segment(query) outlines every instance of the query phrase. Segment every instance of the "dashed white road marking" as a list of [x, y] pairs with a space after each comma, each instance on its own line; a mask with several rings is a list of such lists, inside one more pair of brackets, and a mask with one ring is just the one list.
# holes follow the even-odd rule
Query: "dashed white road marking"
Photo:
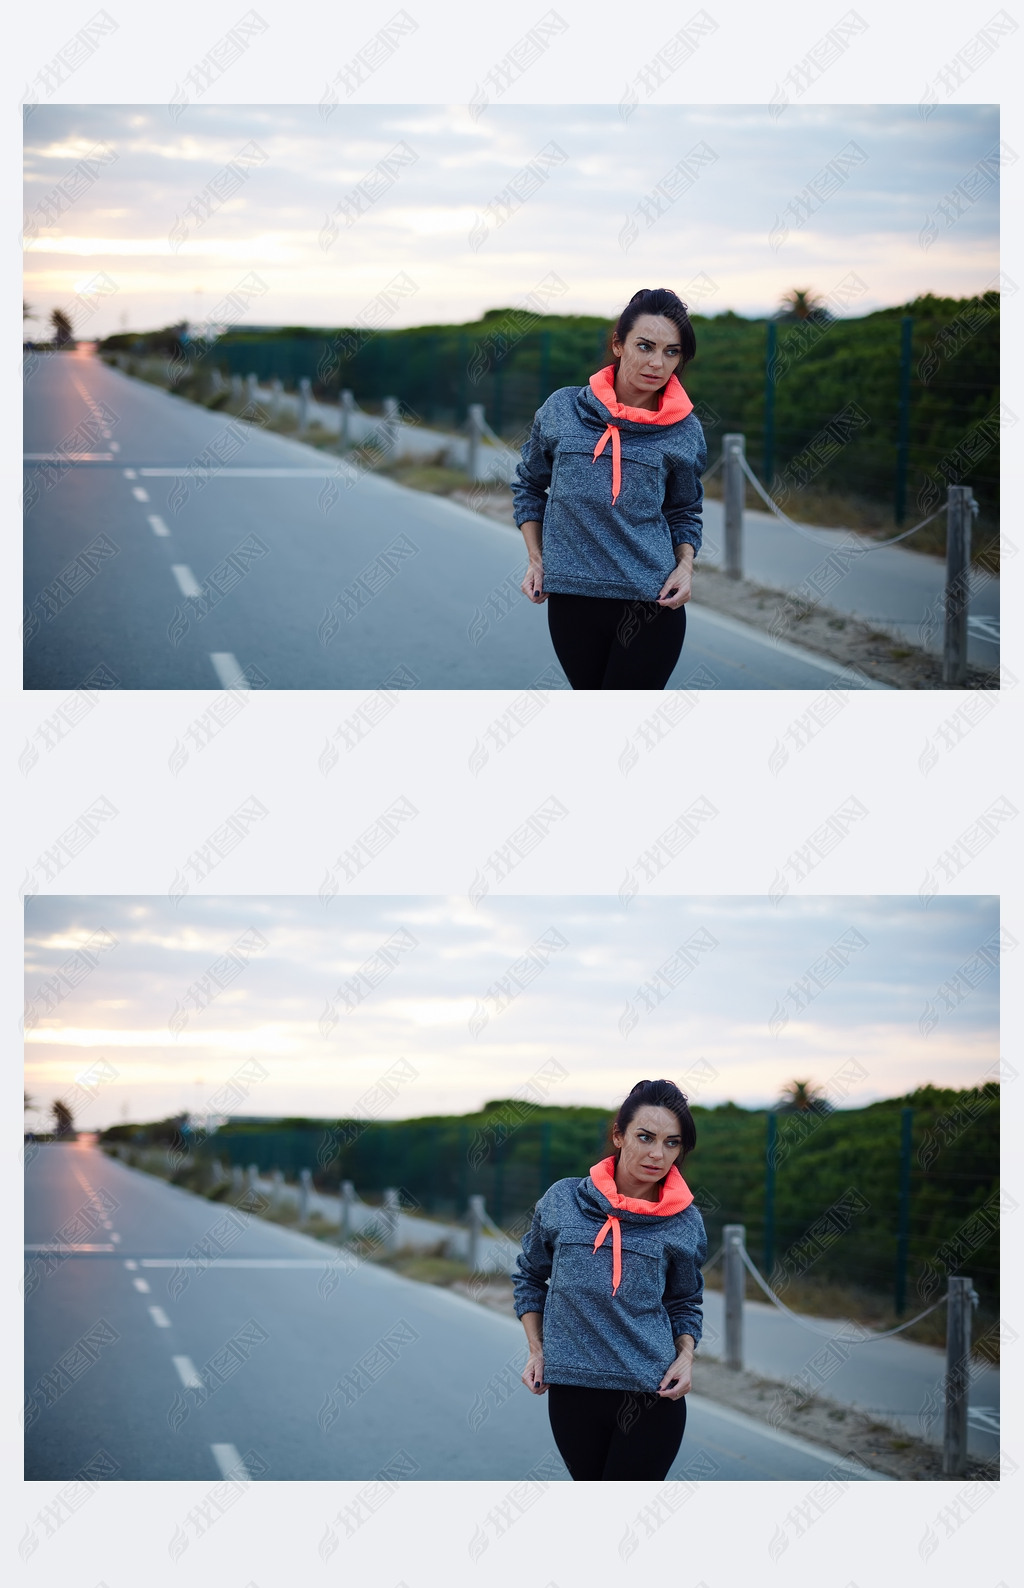
[[225, 1268], [305, 1269], [323, 1269], [330, 1260], [330, 1256], [322, 1258], [265, 1258], [261, 1257], [245, 1258], [198, 1258], [177, 1257], [140, 1259], [140, 1266], [144, 1268], [199, 1268], [203, 1270]]
[[58, 463], [109, 462], [114, 460], [111, 452], [93, 453], [58, 453], [31, 453], [23, 455], [23, 461], [36, 461]]
[[137, 475], [135, 470], [131, 468], [124, 468], [124, 478], [131, 480], [136, 479]]
[[124, 1260], [124, 1267], [128, 1270], [135, 1270], [138, 1266], [135, 1260]]
[[117, 453], [120, 449], [120, 444], [115, 441], [110, 441], [110, 447], [111, 451]]
[[89, 1243], [67, 1244], [60, 1242], [52, 1242], [39, 1244], [27, 1244], [23, 1247], [25, 1252], [57, 1252], [62, 1255], [83, 1252], [110, 1252], [114, 1250], [113, 1245], [102, 1243]]
[[221, 686], [225, 689], [249, 690], [251, 686], [233, 653], [210, 653], [210, 659]]
[[211, 1449], [221, 1475], [224, 1479], [234, 1479], [240, 1481], [251, 1481], [251, 1476], [244, 1464], [235, 1446], [231, 1444], [213, 1444]]
[[154, 1323], [157, 1327], [166, 1328], [171, 1327], [171, 1323], [164, 1310], [158, 1306], [149, 1306], [149, 1311]]
[[188, 1356], [173, 1356], [172, 1359], [184, 1387], [195, 1388], [203, 1388], [203, 1381]]
[[140, 486], [133, 486], [132, 493], [135, 499], [146, 504], [150, 500], [149, 495], [145, 488]]
[[167, 527], [162, 518], [157, 515], [149, 515], [148, 520], [154, 535], [161, 537], [169, 537], [170, 531]]
[[146, 1294], [150, 1293], [150, 1287], [148, 1283], [144, 1278], [138, 1277], [134, 1277], [132, 1282], [137, 1291]]
[[121, 1243], [121, 1236], [119, 1233], [111, 1231], [110, 1238], [113, 1243]]
[[112, 1221], [106, 1220], [102, 1220], [103, 1227], [107, 1230], [112, 1230], [113, 1226]]
[[181, 593], [187, 597], [197, 597], [201, 595], [201, 589], [187, 565], [172, 565], [172, 571], [178, 584]]

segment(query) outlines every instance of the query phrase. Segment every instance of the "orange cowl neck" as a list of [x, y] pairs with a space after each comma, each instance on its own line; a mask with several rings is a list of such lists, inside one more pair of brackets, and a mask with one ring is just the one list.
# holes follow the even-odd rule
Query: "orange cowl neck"
[[693, 1202], [693, 1195], [674, 1164], [659, 1187], [659, 1196], [657, 1202], [623, 1196], [617, 1189], [614, 1178], [615, 1156], [610, 1155], [590, 1168], [589, 1175], [594, 1186], [616, 1211], [609, 1214], [594, 1243], [594, 1251], [600, 1248], [610, 1228], [612, 1235], [613, 1263], [613, 1281], [612, 1294], [615, 1295], [621, 1279], [621, 1236], [618, 1211], [654, 1215], [671, 1215], [683, 1210]]

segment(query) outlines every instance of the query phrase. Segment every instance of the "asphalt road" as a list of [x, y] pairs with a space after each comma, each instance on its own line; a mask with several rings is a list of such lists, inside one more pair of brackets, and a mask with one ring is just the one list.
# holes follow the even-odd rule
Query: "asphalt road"
[[[279, 689], [516, 689], [568, 687], [551, 647], [544, 609], [532, 607], [518, 589], [525, 568], [520, 539], [506, 528], [445, 499], [413, 491], [301, 444], [213, 412], [123, 375], [84, 350], [33, 360], [25, 392], [25, 688], [79, 688], [88, 680], [125, 689], [248, 687]], [[851, 685], [843, 670], [699, 607], [690, 608], [685, 648], [669, 688], [809, 689]]]
[[[443, 1289], [407, 1280], [220, 1204], [212, 1204], [110, 1160], [95, 1147], [80, 1143], [31, 1148], [26, 1173], [26, 1479], [67, 1479], [101, 1447], [117, 1465], [117, 1479], [211, 1480], [229, 1473], [267, 1479], [366, 1479], [389, 1467], [416, 1479], [568, 1479], [550, 1435], [545, 1402], [519, 1383], [526, 1345], [520, 1325]], [[817, 1448], [691, 1395], [686, 1436], [669, 1478], [780, 1480], [875, 1476]]]

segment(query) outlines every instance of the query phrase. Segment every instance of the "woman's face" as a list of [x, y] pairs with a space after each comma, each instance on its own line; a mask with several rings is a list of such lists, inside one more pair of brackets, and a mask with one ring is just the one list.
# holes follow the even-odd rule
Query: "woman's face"
[[672, 321], [662, 316], [645, 314], [638, 317], [623, 343], [613, 334], [612, 351], [620, 358], [618, 380], [635, 391], [655, 393], [665, 384], [676, 369], [682, 355], [678, 329]]
[[643, 1104], [623, 1132], [613, 1130], [613, 1144], [620, 1149], [619, 1168], [633, 1181], [654, 1185], [666, 1175], [683, 1148], [678, 1118], [669, 1109]]

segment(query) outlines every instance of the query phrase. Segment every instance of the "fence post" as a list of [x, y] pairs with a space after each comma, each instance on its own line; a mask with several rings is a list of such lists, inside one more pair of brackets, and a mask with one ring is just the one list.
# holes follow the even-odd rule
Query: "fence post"
[[969, 486], [951, 484], [948, 488], [947, 511], [947, 548], [945, 598], [945, 625], [942, 674], [943, 684], [959, 684], [965, 681], [967, 669], [968, 607], [969, 603], [971, 526], [970, 502], [972, 494]]
[[477, 1194], [469, 1196], [469, 1225], [468, 1264], [471, 1272], [479, 1272], [481, 1268], [481, 1241], [484, 1212], [484, 1196]]
[[352, 444], [352, 421], [354, 414], [354, 396], [351, 390], [345, 389], [340, 392], [339, 403], [339, 452], [344, 453]]
[[484, 412], [483, 404], [469, 404], [468, 413], [468, 425], [469, 435], [467, 471], [471, 480], [476, 481], [482, 478], [481, 471], [481, 459]]
[[258, 1184], [259, 1172], [258, 1167], [254, 1162], [248, 1165], [246, 1178], [247, 1182], [247, 1192], [254, 1194], [258, 1191]]
[[385, 1243], [388, 1250], [392, 1252], [397, 1250], [399, 1242], [398, 1236], [399, 1232], [398, 1224], [400, 1211], [399, 1191], [395, 1188], [386, 1188], [383, 1193], [383, 1208], [386, 1231]]
[[725, 1361], [727, 1367], [739, 1370], [743, 1368], [743, 1309], [745, 1282], [742, 1254], [745, 1244], [745, 1226], [741, 1224], [729, 1224], [723, 1230], [724, 1301], [725, 1315]]
[[269, 410], [272, 417], [276, 419], [280, 415], [281, 405], [281, 398], [283, 387], [281, 379], [275, 376], [270, 383], [270, 392]]
[[270, 1196], [271, 1208], [276, 1211], [280, 1208], [282, 1202], [284, 1177], [280, 1169], [274, 1168], [271, 1177], [271, 1192]]
[[246, 381], [246, 386], [247, 402], [255, 405], [258, 401], [258, 384], [257, 377], [255, 373], [250, 372], [247, 376]]
[[224, 1172], [219, 1158], [214, 1157], [211, 1162], [211, 1185], [219, 1184], [224, 1178]]
[[355, 1194], [353, 1181], [343, 1180], [340, 1187], [340, 1231], [342, 1239], [348, 1240], [353, 1232], [353, 1216]]
[[311, 383], [309, 377], [301, 377], [299, 383], [298, 410], [298, 436], [305, 435], [309, 425], [309, 415], [311, 395]]
[[243, 389], [242, 378], [240, 374], [236, 373], [232, 373], [230, 380], [231, 390], [231, 396], [233, 401], [241, 401]]
[[311, 1169], [307, 1168], [301, 1168], [299, 1174], [298, 1223], [304, 1225], [308, 1222], [312, 1179]]
[[946, 1348], [945, 1405], [943, 1456], [943, 1475], [962, 1475], [967, 1465], [968, 1402], [971, 1340], [971, 1298], [973, 1286], [970, 1278], [950, 1277], [948, 1281]]
[[244, 1183], [243, 1178], [243, 1172], [240, 1165], [233, 1164], [231, 1170], [231, 1184], [232, 1194], [235, 1195], [242, 1192]]
[[724, 569], [727, 577], [742, 579], [742, 540], [745, 481], [741, 463], [745, 455], [745, 436], [741, 433], [729, 433], [723, 436]]
[[390, 460], [396, 455], [400, 423], [398, 399], [392, 396], [384, 396], [383, 401], [383, 427], [382, 446]]

